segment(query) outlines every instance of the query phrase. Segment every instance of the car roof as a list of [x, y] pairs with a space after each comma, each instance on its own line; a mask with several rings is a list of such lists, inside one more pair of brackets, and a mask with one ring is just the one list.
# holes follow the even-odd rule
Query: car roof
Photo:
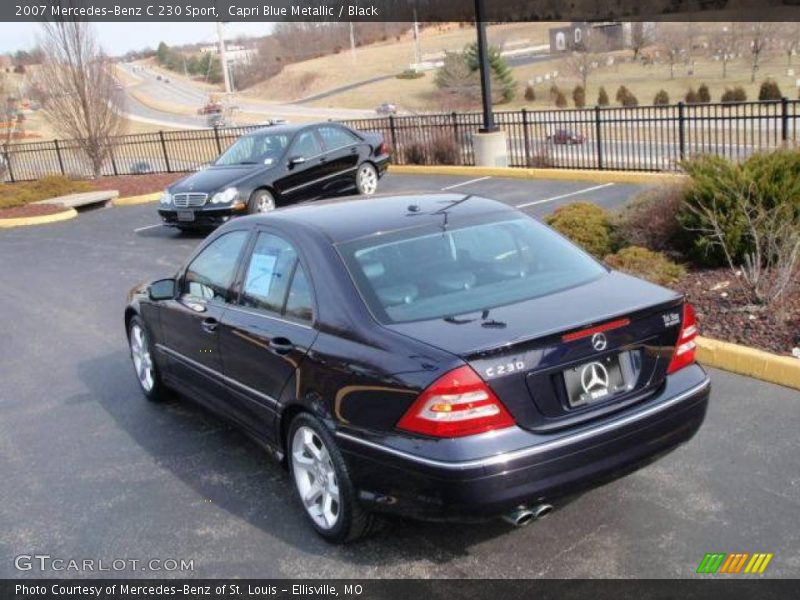
[[449, 193], [414, 194], [361, 197], [314, 202], [280, 209], [267, 214], [251, 217], [267, 225], [280, 223], [301, 227], [323, 233], [333, 244], [413, 227], [421, 227], [433, 225], [441, 226], [445, 213], [451, 223], [487, 214], [500, 212], [517, 213], [512, 207], [497, 201], [478, 196]]

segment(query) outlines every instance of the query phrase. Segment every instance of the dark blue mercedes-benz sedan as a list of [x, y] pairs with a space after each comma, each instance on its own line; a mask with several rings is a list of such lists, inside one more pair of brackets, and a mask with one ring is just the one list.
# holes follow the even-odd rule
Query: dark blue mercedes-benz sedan
[[379, 512], [429, 519], [462, 520], [501, 516], [519, 526], [543, 516], [565, 496], [641, 467], [691, 438], [704, 420], [710, 391], [709, 377], [695, 362], [695, 312], [680, 294], [609, 269], [542, 224], [509, 206], [480, 197], [449, 194], [382, 197], [301, 205], [230, 222], [206, 239], [174, 277], [133, 289], [124, 317], [133, 363], [144, 395], [156, 401], [173, 389], [200, 402], [233, 421], [287, 465], [299, 504], [318, 533], [334, 542], [353, 540], [369, 531]]

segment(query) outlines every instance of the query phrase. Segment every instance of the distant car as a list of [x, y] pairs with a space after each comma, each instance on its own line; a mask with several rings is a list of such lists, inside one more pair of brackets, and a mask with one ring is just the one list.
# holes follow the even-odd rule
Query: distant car
[[223, 113], [219, 112], [220, 113], [212, 113], [208, 114], [206, 121], [208, 127], [227, 127], [227, 121]]
[[264, 126], [270, 126], [286, 124], [288, 122], [286, 119], [280, 118], [273, 118], [265, 120], [262, 124]]
[[395, 115], [397, 112], [397, 106], [393, 104], [386, 102], [378, 106], [375, 110], [377, 114], [382, 115]]
[[547, 136], [547, 141], [556, 144], [563, 144], [567, 145], [578, 144], [582, 144], [585, 140], [583, 134], [567, 130], [557, 130], [552, 134]]
[[198, 115], [205, 115], [223, 112], [223, 107], [222, 103], [218, 102], [208, 102], [198, 110]]
[[156, 77], [158, 81], [161, 81], [162, 80], [162, 76], [161, 75], [157, 75]]
[[146, 161], [139, 161], [134, 163], [131, 167], [131, 174], [147, 174], [152, 173], [153, 169], [151, 164]]
[[168, 78], [164, 78], [164, 83], [170, 83], [170, 79]]
[[389, 149], [380, 133], [359, 132], [336, 123], [327, 122], [315, 124], [276, 125], [260, 129], [241, 137], [207, 167], [175, 183], [164, 192], [158, 212], [166, 225], [184, 229], [215, 227], [239, 215], [268, 212], [280, 206], [327, 196], [355, 187], [358, 193], [365, 195], [374, 194], [390, 160]]

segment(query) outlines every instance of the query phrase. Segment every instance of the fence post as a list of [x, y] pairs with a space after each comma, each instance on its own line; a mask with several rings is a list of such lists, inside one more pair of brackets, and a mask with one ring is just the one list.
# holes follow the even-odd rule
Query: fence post
[[172, 173], [166, 145], [163, 131], [159, 131], [159, 136], [161, 144], [165, 162], [167, 173]]
[[397, 139], [396, 130], [395, 119], [394, 115], [389, 115], [389, 123], [391, 142], [391, 152], [396, 154], [397, 148]]
[[453, 131], [454, 138], [454, 142], [456, 146], [460, 148], [458, 137], [458, 129], [457, 114], [454, 110], [451, 114], [451, 120]]
[[214, 125], [213, 128], [214, 132], [214, 136], [217, 149], [217, 153], [218, 155], [222, 153], [221, 143], [219, 135], [219, 130], [217, 125]]
[[679, 100], [678, 105], [678, 121], [679, 129], [678, 133], [679, 137], [679, 155], [681, 160], [685, 160], [685, 115], [684, 110], [685, 106], [683, 102]]
[[65, 174], [65, 170], [64, 166], [60, 147], [58, 139], [54, 139], [54, 145], [59, 165], [61, 174], [63, 177]]
[[597, 167], [600, 171], [604, 168], [603, 161], [602, 142], [601, 135], [601, 110], [599, 105], [596, 105], [594, 110], [595, 114], [595, 131], [596, 145], [597, 163]]
[[114, 153], [114, 146], [112, 143], [109, 147], [110, 157], [114, 176], [118, 176], [119, 175]]
[[524, 153], [525, 167], [530, 167], [532, 163], [530, 153], [530, 139], [528, 127], [528, 113], [526, 108], [522, 108], [521, 112], [522, 114], [523, 139], [524, 143]]
[[784, 147], [789, 138], [789, 126], [788, 103], [788, 98], [784, 96], [781, 100], [781, 139]]
[[7, 145], [5, 151], [1, 154], [5, 156], [6, 163], [5, 163], [11, 183], [15, 183], [16, 181], [12, 167], [12, 154], [9, 150]]

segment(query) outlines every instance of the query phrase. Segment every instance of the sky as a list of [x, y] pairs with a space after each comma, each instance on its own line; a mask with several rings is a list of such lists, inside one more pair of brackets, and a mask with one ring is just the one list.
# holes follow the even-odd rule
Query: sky
[[[111, 23], [105, 22], [93, 24], [101, 46], [108, 54], [120, 55], [130, 50], [138, 50], [149, 46], [155, 49], [160, 41], [164, 41], [169, 45], [175, 45], [216, 40], [216, 23], [203, 22], [154, 24], [150, 23]], [[16, 52], [21, 49], [29, 49], [35, 46], [40, 28], [39, 23], [15, 23], [1, 22], [0, 27], [0, 53]], [[232, 38], [240, 35], [259, 36], [265, 35], [273, 25], [267, 22], [231, 22], [226, 25], [226, 38]]]

